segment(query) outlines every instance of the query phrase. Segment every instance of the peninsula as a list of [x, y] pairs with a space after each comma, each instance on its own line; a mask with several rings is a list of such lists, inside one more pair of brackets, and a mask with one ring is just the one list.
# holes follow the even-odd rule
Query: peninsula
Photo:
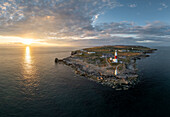
[[70, 66], [74, 69], [75, 69], [75, 73], [85, 77], [89, 79], [99, 83], [116, 89], [117, 90], [126, 90], [135, 85], [138, 81], [138, 77], [136, 65], [136, 60], [146, 57], [150, 56], [146, 54], [148, 53], [152, 53], [157, 49], [152, 49], [147, 47], [139, 46], [126, 46], [118, 45], [116, 46], [104, 46], [88, 48], [83, 49], [74, 51], [71, 52], [71, 56], [68, 57], [61, 60], [60, 61], [57, 57], [55, 60], [56, 63], [63, 63]]

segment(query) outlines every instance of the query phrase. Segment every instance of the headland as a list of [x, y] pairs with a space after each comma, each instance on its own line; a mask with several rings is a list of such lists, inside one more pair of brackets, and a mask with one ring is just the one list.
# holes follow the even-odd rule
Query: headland
[[71, 56], [68, 57], [61, 60], [60, 61], [57, 57], [55, 60], [56, 63], [63, 63], [67, 65], [72, 67], [75, 71], [75, 73], [85, 77], [89, 79], [99, 83], [116, 89], [117, 90], [127, 90], [138, 82], [138, 77], [136, 64], [136, 60], [143, 59], [141, 58], [149, 57], [148, 53], [152, 53], [157, 50], [142, 46], [126, 46], [118, 45], [116, 46], [104, 46], [88, 48], [83, 49], [74, 51], [71, 52]]

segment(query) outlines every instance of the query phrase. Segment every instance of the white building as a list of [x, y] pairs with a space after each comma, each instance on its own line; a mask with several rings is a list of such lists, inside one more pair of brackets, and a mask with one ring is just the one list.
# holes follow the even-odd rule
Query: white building
[[88, 52], [88, 54], [95, 54], [97, 52]]

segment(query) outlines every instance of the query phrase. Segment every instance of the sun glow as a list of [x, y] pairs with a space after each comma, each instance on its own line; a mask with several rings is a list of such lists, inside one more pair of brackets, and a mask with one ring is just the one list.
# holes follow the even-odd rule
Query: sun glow
[[21, 42], [26, 45], [31, 45], [33, 42], [33, 40], [31, 39], [25, 39]]
[[51, 42], [50, 43], [50, 38], [46, 39], [37, 39], [29, 37], [25, 38], [12, 36], [1, 36], [0, 34], [0, 46], [2, 45], [9, 46], [7, 45], [22, 46], [27, 46], [25, 47], [30, 46], [63, 46], [61, 47], [66, 46], [73, 46], [73, 45], [62, 43], [64, 44], [59, 43], [61, 44], [57, 44], [57, 40], [55, 43]]

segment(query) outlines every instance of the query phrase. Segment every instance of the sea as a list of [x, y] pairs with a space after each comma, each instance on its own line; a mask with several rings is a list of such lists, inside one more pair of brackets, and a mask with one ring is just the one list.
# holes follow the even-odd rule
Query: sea
[[73, 69], [68, 66], [61, 64], [55, 64], [54, 60], [56, 57], [61, 59], [70, 56], [70, 51], [82, 48], [68, 47], [28, 47], [0, 47], [0, 117], [170, 117], [170, 47], [152, 47], [158, 49], [155, 53], [149, 54], [151, 56], [137, 61], [137, 65], [139, 78], [139, 82], [134, 86], [128, 90], [122, 90], [118, 91], [109, 87], [99, 84], [84, 77], [75, 74]]

